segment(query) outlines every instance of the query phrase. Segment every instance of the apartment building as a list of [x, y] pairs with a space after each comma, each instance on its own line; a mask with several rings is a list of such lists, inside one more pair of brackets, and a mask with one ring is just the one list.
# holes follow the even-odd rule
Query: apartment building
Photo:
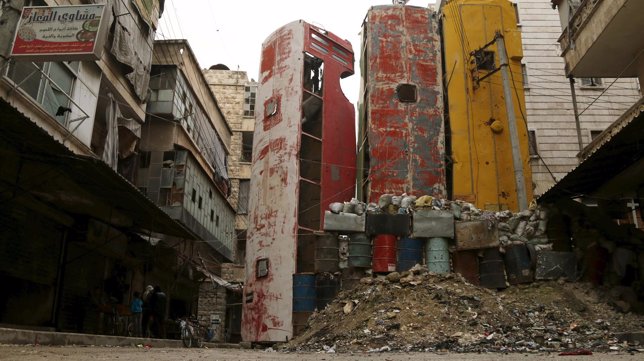
[[[171, 125], [173, 131], [161, 134], [167, 138], [151, 138], [153, 128], [161, 121], [159, 114], [149, 115], [150, 85], [152, 64], [164, 59], [154, 48], [154, 36], [163, 8], [163, 1], [107, 1], [95, 4], [77, 0], [66, 6], [53, 1], [3, 1], [0, 10], [0, 110], [2, 117], [0, 124], [0, 221], [3, 227], [0, 233], [0, 278], [5, 289], [0, 298], [0, 323], [53, 330], [127, 334], [125, 319], [128, 302], [135, 291], [142, 292], [147, 284], [159, 285], [168, 295], [168, 318], [187, 315], [196, 305], [203, 277], [220, 271], [213, 265], [232, 257], [232, 246], [227, 235], [232, 235], [234, 214], [225, 201], [226, 170], [225, 159], [230, 137], [222, 116], [213, 111], [206, 120], [194, 121], [201, 126], [206, 122], [212, 131], [194, 136]], [[184, 212], [173, 213], [173, 203], [160, 202], [171, 195], [163, 189], [164, 182], [177, 180], [177, 173], [169, 172], [170, 154], [183, 169], [190, 192], [180, 200]], [[159, 169], [159, 177], [136, 189], [146, 162]], [[217, 209], [202, 201], [201, 208], [194, 205], [199, 199], [192, 195], [196, 188], [199, 198], [209, 194], [208, 185], [222, 201]], [[205, 232], [203, 225], [213, 218], [212, 209], [218, 212], [221, 232]], [[188, 75], [185, 80], [191, 84], [203, 78]], [[208, 111], [217, 107], [213, 97], [206, 105]], [[170, 124], [179, 119], [162, 119]], [[169, 327], [168, 336], [177, 331]]]
[[640, 97], [638, 81], [632, 78], [614, 79], [616, 75], [583, 76], [574, 74], [574, 91], [579, 122], [576, 121], [570, 82], [558, 40], [562, 34], [562, 27], [558, 13], [552, 9], [552, 3], [547, 0], [512, 0], [516, 7], [517, 21], [522, 32], [523, 54], [523, 72], [514, 76], [523, 76], [526, 104], [526, 115], [531, 142], [530, 146], [532, 175], [536, 197], [542, 194], [579, 164], [579, 152], [604, 130]]

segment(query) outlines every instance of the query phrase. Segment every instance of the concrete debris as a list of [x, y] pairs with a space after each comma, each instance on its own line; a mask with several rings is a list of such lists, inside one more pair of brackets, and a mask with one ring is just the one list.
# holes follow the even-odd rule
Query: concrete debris
[[643, 346], [637, 341], [619, 341], [616, 335], [622, 332], [638, 332], [644, 323], [644, 316], [631, 313], [620, 313], [610, 306], [609, 292], [593, 288], [590, 284], [547, 281], [512, 286], [500, 292], [474, 286], [457, 274], [433, 274], [423, 266], [417, 266], [411, 271], [374, 276], [371, 283], [359, 283], [353, 290], [343, 290], [325, 309], [313, 314], [304, 333], [284, 345], [281, 349], [291, 351], [317, 351], [333, 343], [335, 352], [436, 351], [465, 352], [570, 352], [577, 350], [590, 350], [594, 352], [621, 351], [635, 352]]

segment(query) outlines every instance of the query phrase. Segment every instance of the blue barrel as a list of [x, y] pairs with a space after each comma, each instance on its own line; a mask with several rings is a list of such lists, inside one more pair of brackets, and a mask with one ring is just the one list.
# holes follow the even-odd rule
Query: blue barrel
[[371, 241], [366, 234], [362, 233], [354, 233], [350, 235], [349, 242], [349, 249], [348, 262], [350, 267], [370, 268], [372, 260], [372, 250]]
[[315, 310], [316, 306], [317, 294], [315, 284], [315, 280], [316, 278], [314, 273], [301, 273], [293, 275], [293, 312], [311, 312]]
[[435, 237], [428, 239], [427, 250], [427, 262], [428, 268], [430, 272], [439, 273], [450, 273], [450, 262], [448, 246], [448, 238]]
[[397, 267], [397, 271], [400, 272], [409, 270], [417, 264], [422, 264], [423, 260], [423, 247], [425, 241], [421, 239], [411, 238], [401, 238], [398, 242], [397, 248], [398, 250], [397, 254], [398, 258]]

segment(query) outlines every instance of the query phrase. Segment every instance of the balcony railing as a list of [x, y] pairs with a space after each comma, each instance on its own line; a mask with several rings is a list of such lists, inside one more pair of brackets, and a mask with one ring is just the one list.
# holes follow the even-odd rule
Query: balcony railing
[[563, 53], [566, 53], [569, 49], [574, 48], [574, 42], [579, 32], [588, 21], [603, 0], [583, 0], [570, 19], [567, 26], [563, 31], [559, 41]]

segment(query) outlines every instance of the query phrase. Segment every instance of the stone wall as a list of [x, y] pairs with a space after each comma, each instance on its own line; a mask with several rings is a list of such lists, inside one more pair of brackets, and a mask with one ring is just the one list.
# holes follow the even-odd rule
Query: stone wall
[[214, 283], [209, 281], [206, 281], [201, 284], [199, 292], [198, 311], [198, 316], [199, 322], [203, 325], [207, 325], [215, 332], [211, 341], [218, 342], [223, 342], [225, 333], [224, 329], [226, 312], [226, 288], [218, 286]]

